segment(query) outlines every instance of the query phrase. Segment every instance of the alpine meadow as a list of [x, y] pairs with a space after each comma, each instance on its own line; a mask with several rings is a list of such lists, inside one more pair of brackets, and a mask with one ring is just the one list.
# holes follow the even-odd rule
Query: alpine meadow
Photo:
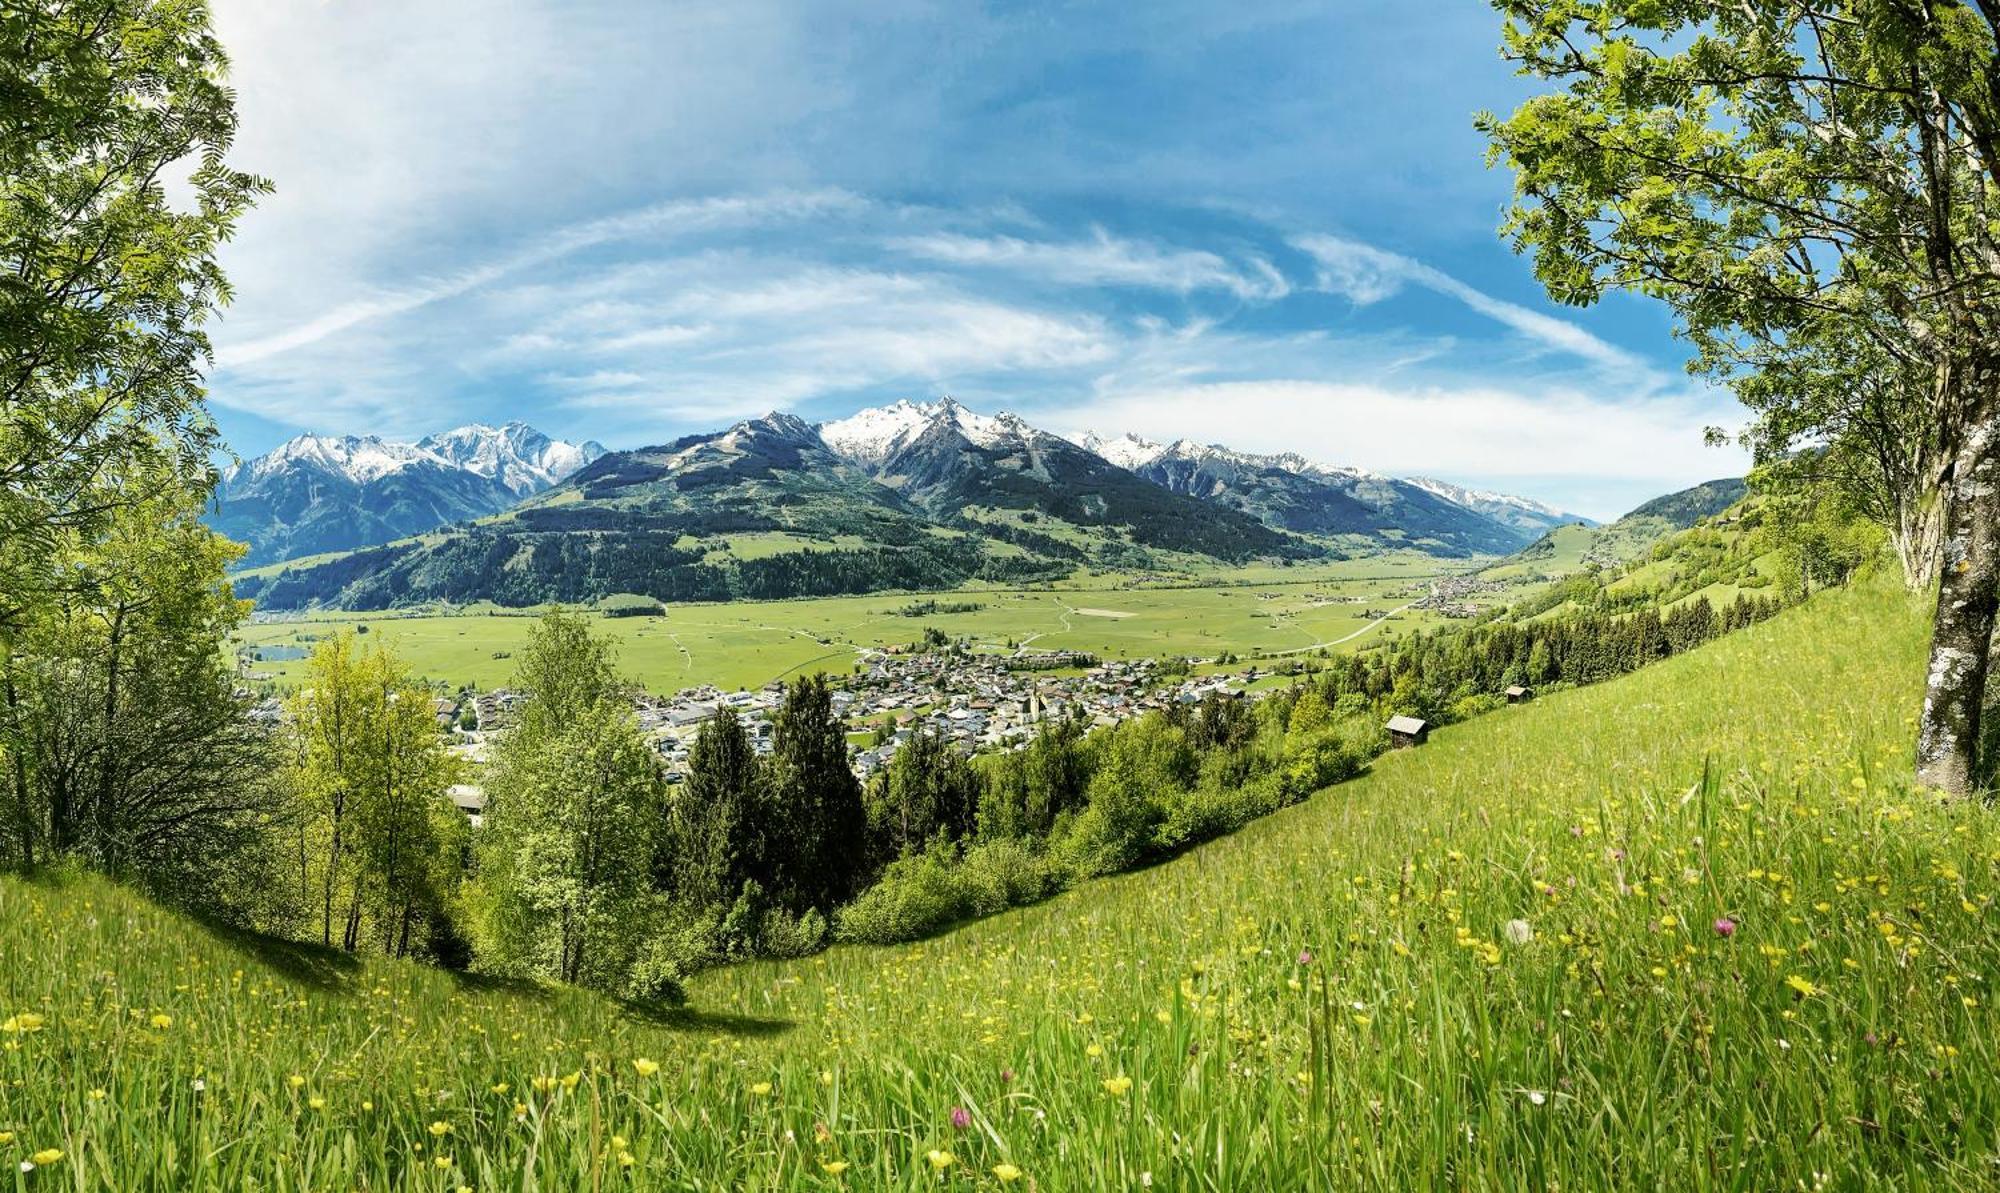
[[398, 9], [271, 0], [25, 0], [0, 9], [0, 1180], [17, 1190], [111, 1191], [1985, 1189], [2000, 1186], [2000, 684], [2000, 7], [1985, 0], [1453, 0], [1449, 4], [881, 5], [424, 0]]

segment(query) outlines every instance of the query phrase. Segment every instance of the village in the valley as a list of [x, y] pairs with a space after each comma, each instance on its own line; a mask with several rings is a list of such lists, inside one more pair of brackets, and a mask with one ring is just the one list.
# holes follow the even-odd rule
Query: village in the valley
[[[1297, 669], [1296, 661], [1275, 657], [1222, 673], [1197, 673], [1193, 666], [1220, 660], [1101, 660], [1087, 653], [1027, 649], [992, 653], [940, 638], [927, 644], [860, 649], [850, 671], [830, 673], [834, 709], [857, 737], [852, 766], [862, 780], [885, 768], [900, 748], [919, 732], [935, 732], [968, 753], [1019, 748], [1047, 721], [1075, 718], [1090, 726], [1110, 725], [1156, 710], [1197, 703], [1212, 694], [1254, 697], [1259, 679]], [[773, 717], [785, 697], [781, 678], [755, 690], [726, 691], [708, 684], [663, 695], [640, 691], [634, 705], [640, 728], [658, 752], [671, 782], [683, 780], [689, 752], [702, 725], [725, 709], [735, 712], [759, 755], [773, 750]], [[440, 727], [454, 734], [454, 750], [474, 764], [487, 762], [494, 736], [510, 727], [525, 696], [506, 687], [436, 696], [435, 707]], [[1505, 586], [1467, 575], [1427, 580], [1399, 607], [1362, 611], [1369, 620], [1393, 620], [1404, 610], [1423, 610], [1452, 619], [1476, 616], [1482, 609], [1475, 601]], [[453, 800], [477, 823], [485, 799], [476, 784], [454, 787]], [[274, 723], [283, 713], [276, 697], [265, 700], [254, 715]]]

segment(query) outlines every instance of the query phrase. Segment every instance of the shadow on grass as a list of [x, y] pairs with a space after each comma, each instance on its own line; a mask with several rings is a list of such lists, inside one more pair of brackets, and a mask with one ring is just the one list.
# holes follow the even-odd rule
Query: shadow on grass
[[626, 1015], [647, 1025], [678, 1032], [712, 1034], [756, 1038], [771, 1038], [785, 1034], [796, 1026], [795, 1021], [700, 1010], [682, 1005], [628, 1001], [619, 1004]]
[[530, 979], [463, 970], [440, 969], [436, 971], [447, 977], [461, 989], [468, 992], [486, 994], [503, 994], [544, 1001], [552, 997], [550, 987]]
[[358, 957], [338, 949], [318, 944], [286, 940], [207, 917], [189, 916], [188, 921], [231, 950], [264, 966], [288, 981], [322, 990], [338, 990], [348, 987], [362, 965]]

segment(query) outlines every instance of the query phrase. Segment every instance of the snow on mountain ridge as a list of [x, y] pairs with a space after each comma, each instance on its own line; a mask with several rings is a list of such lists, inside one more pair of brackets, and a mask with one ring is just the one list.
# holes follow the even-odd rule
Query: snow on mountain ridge
[[306, 467], [362, 486], [415, 467], [468, 472], [497, 481], [519, 497], [542, 490], [604, 453], [605, 449], [594, 442], [576, 444], [552, 439], [524, 423], [515, 422], [496, 428], [477, 423], [429, 436], [415, 443], [387, 440], [377, 435], [341, 436], [306, 434], [294, 437], [267, 454], [233, 467], [226, 479], [231, 483], [260, 481], [293, 468]]
[[987, 449], [1013, 442], [1025, 442], [1044, 434], [1017, 415], [1005, 411], [991, 416], [974, 412], [948, 396], [933, 402], [913, 402], [905, 398], [887, 406], [866, 408], [846, 418], [822, 423], [818, 429], [823, 442], [838, 454], [868, 466], [879, 465], [935, 425], [949, 425], [971, 443]]
[[1485, 490], [1478, 490], [1431, 478], [1408, 478], [1410, 483], [1448, 501], [1472, 509], [1479, 509], [1482, 505], [1511, 507], [1548, 518], [1565, 520], [1579, 517], [1550, 504], [1531, 498]]
[[247, 475], [251, 480], [262, 479], [295, 465], [305, 465], [344, 477], [356, 483], [366, 483], [419, 464], [428, 463], [447, 468], [452, 465], [434, 453], [417, 445], [384, 440], [378, 436], [328, 436], [307, 434], [290, 439], [271, 452], [239, 466], [231, 472], [231, 481]]
[[416, 446], [432, 451], [452, 465], [499, 482], [521, 497], [548, 488], [606, 452], [603, 446], [592, 441], [577, 444], [554, 439], [523, 422], [512, 421], [500, 427], [476, 423], [424, 438]]

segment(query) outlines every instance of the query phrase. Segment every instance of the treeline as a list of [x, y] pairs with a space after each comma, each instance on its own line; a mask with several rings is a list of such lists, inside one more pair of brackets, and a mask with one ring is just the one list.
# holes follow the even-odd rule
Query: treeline
[[679, 547], [680, 533], [674, 530], [589, 533], [524, 533], [480, 527], [453, 533], [437, 543], [379, 548], [238, 580], [239, 591], [268, 608], [287, 609], [316, 605], [365, 611], [418, 603], [490, 600], [505, 606], [588, 603], [615, 593], [630, 593], [670, 602], [717, 601], [847, 595], [890, 589], [950, 589], [973, 579], [1013, 582], [1060, 578], [1069, 565], [1042, 559], [989, 555], [976, 540], [926, 535], [907, 546], [807, 549], [751, 559], [711, 559], [705, 552]]
[[1656, 605], [1621, 613], [1615, 601], [1610, 609], [1589, 609], [1535, 619], [1515, 620], [1411, 634], [1388, 645], [1310, 666], [1321, 698], [1345, 715], [1367, 711], [1416, 716], [1443, 724], [1498, 706], [1504, 689], [1515, 685], [1544, 688], [1590, 684], [1619, 676], [1766, 619], [1785, 607], [1777, 597], [1742, 595], [1718, 610], [1704, 596], [1663, 610]]

